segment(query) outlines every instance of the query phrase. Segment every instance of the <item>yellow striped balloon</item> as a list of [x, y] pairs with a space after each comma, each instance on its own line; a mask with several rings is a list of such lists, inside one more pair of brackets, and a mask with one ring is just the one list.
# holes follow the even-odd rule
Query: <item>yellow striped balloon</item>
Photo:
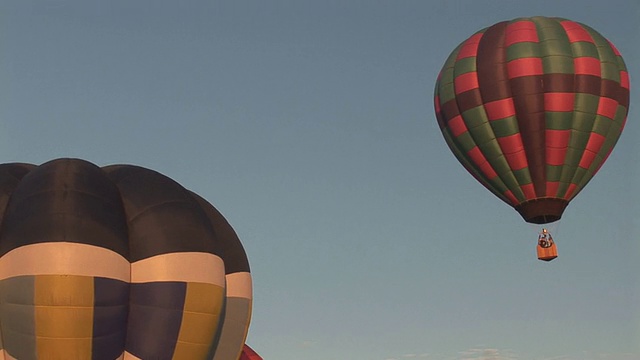
[[82, 159], [57, 159], [38, 166], [14, 163], [0, 165], [0, 336], [0, 359], [238, 359], [246, 337], [251, 314], [252, 288], [248, 260], [238, 237], [225, 219], [211, 204], [160, 173], [139, 166], [117, 165], [101, 168]]

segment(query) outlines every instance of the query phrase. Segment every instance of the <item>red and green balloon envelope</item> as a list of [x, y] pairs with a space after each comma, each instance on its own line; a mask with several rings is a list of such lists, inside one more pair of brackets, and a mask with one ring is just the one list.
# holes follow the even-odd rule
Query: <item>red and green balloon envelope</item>
[[458, 160], [477, 180], [498, 197], [516, 209], [527, 222], [541, 224], [559, 220], [568, 203], [578, 194], [605, 162], [624, 128], [629, 106], [629, 77], [621, 55], [611, 42], [586, 25], [560, 18], [534, 17], [501, 22], [480, 31], [463, 42], [450, 55], [439, 74], [435, 90], [435, 110], [438, 122], [447, 143]]
[[79, 159], [58, 159], [38, 166], [27, 164], [0, 164], [0, 359], [184, 359], [223, 360], [238, 359], [242, 351], [250, 320], [252, 297], [251, 275], [246, 255], [238, 237], [224, 217], [209, 203], [162, 174], [138, 166], [120, 165], [101, 167]]

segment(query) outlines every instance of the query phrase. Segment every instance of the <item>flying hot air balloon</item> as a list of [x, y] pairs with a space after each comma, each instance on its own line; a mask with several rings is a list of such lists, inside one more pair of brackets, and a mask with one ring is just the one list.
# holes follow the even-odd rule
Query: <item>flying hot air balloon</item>
[[[624, 128], [629, 106], [629, 78], [623, 59], [614, 45], [593, 29], [585, 25], [561, 18], [531, 17], [501, 22], [479, 31], [460, 44], [448, 57], [438, 77], [434, 99], [437, 121], [447, 144], [460, 163], [483, 185], [495, 195], [511, 206], [529, 223], [546, 224], [559, 220], [568, 204], [587, 184], [607, 159]], [[554, 242], [548, 248], [538, 247], [540, 258], [549, 261], [557, 256]], [[546, 227], [541, 234], [547, 236]]]
[[100, 167], [80, 159], [57, 159], [38, 166], [26, 164], [0, 164], [0, 309], [0, 359], [211, 359], [223, 352], [226, 359], [239, 359], [249, 324], [251, 300], [251, 279], [245, 252], [236, 235], [221, 214], [207, 202], [164, 175], [142, 167], [127, 165]]

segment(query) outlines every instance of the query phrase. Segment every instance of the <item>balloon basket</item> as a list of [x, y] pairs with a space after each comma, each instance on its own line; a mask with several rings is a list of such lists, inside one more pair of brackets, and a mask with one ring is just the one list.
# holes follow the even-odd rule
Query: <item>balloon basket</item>
[[543, 247], [539, 245], [537, 245], [537, 251], [538, 259], [544, 261], [550, 261], [554, 259], [558, 256], [557, 253], [557, 248], [555, 243], [554, 243], [550, 245], [552, 246], [547, 247]]

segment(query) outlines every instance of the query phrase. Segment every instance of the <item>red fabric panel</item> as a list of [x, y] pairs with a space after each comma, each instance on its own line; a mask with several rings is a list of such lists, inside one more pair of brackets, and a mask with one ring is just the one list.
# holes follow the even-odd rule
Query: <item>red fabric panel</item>
[[573, 112], [574, 108], [575, 97], [575, 93], [548, 92], [544, 94], [544, 111], [567, 112]]
[[598, 152], [599, 152], [606, 138], [602, 135], [594, 132], [590, 134], [590, 137], [586, 146], [586, 150], [592, 151], [597, 153]]
[[528, 166], [528, 164], [525, 151], [523, 150], [518, 152], [510, 154], [505, 154], [505, 157], [509, 165], [512, 170], [519, 170], [524, 168]]
[[520, 21], [512, 23], [507, 26], [505, 42], [505, 46], [507, 47], [513, 44], [521, 42], [539, 42], [539, 40], [535, 24], [531, 21]]
[[475, 89], [479, 87], [478, 80], [477, 72], [471, 72], [463, 74], [458, 76], [454, 79], [454, 83], [455, 93], [457, 95], [470, 90]]
[[621, 87], [628, 89], [630, 89], [630, 84], [629, 75], [627, 71], [620, 71], [620, 83]]
[[559, 182], [547, 182], [546, 192], [546, 196], [551, 197], [556, 197], [557, 192], [559, 187]]
[[570, 138], [570, 130], [559, 130], [547, 129], [545, 134], [546, 140], [546, 145], [550, 147], [559, 148], [564, 148], [568, 147], [569, 142]]
[[513, 170], [519, 170], [524, 168], [528, 166], [526, 155], [523, 144], [521, 136], [519, 133], [513, 135], [504, 137], [497, 138], [499, 144], [505, 156], [510, 168]]
[[504, 194], [509, 200], [512, 204], [514, 206], [518, 205], [519, 203], [519, 202], [515, 196], [513, 194], [511, 190], [507, 190]]
[[436, 95], [434, 99], [434, 105], [436, 113], [440, 113], [441, 108], [440, 106], [440, 102], [439, 95]]
[[491, 120], [496, 120], [506, 118], [512, 116], [516, 114], [514, 103], [512, 98], [507, 98], [505, 99], [499, 100], [486, 103], [484, 105], [485, 110], [490, 121]]
[[569, 200], [573, 194], [577, 187], [577, 185], [573, 183], [571, 183], [568, 187], [567, 191], [564, 197], [565, 199]]
[[511, 79], [524, 76], [541, 75], [543, 74], [543, 66], [541, 58], [523, 58], [510, 61], [507, 65], [507, 69], [509, 78]]
[[594, 41], [586, 30], [579, 24], [572, 21], [567, 20], [560, 23], [564, 28], [569, 39], [570, 44], [571, 43], [580, 41], [584, 41], [593, 43]]
[[596, 153], [588, 150], [585, 150], [579, 164], [579, 167], [586, 169], [590, 168], [589, 167], [593, 162], [596, 156]]
[[533, 184], [525, 184], [520, 186], [527, 199], [528, 201], [537, 197], [535, 191]]
[[616, 100], [604, 97], [600, 97], [597, 112], [598, 116], [599, 115], [605, 116], [611, 119], [614, 119], [616, 112], [618, 104]]
[[472, 36], [467, 40], [461, 48], [457, 56], [456, 60], [458, 60], [469, 57], [475, 57], [477, 54], [478, 45], [481, 37], [484, 34], [480, 33]]
[[547, 129], [545, 132], [546, 152], [546, 161], [548, 165], [552, 165], [556, 166], [563, 165], [567, 150], [570, 139], [570, 130], [551, 130]]
[[599, 77], [601, 76], [601, 65], [599, 59], [591, 57], [579, 57], [574, 59], [574, 64], [575, 74], [592, 75]]
[[461, 115], [457, 115], [448, 122], [448, 125], [454, 137], [456, 137], [460, 135], [468, 130], [465, 124]]
[[548, 165], [559, 166], [563, 165], [566, 154], [566, 148], [547, 148], [546, 151], [546, 161]]

